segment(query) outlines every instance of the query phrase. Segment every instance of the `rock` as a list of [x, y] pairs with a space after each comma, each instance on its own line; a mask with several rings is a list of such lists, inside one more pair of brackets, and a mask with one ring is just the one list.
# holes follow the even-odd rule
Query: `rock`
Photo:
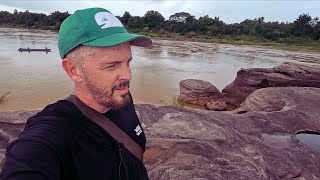
[[[309, 102], [305, 101], [308, 99], [312, 99], [315, 94], [314, 93], [313, 89], [311, 89], [311, 90], [307, 88], [303, 91], [302, 91], [298, 88], [286, 88], [290, 92], [282, 93], [283, 91], [279, 88], [264, 88], [266, 89], [261, 89], [257, 90], [248, 96], [245, 100], [239, 107], [236, 111], [244, 111], [248, 112], [252, 111], [257, 112], [261, 111], [263, 112], [267, 112], [286, 111], [286, 110], [295, 108], [297, 99], [291, 99], [296, 97], [297, 96], [302, 97], [304, 98], [300, 100], [305, 104]], [[279, 89], [278, 93], [277, 91], [276, 93], [275, 89]], [[292, 94], [296, 95], [293, 98]]]
[[220, 101], [214, 101], [212, 100], [207, 103], [207, 108], [210, 110], [217, 110], [219, 111], [224, 110], [228, 107], [227, 106], [226, 102]]
[[[145, 159], [146, 165], [151, 179], [259, 179], [320, 179], [319, 167], [320, 153], [313, 150], [303, 144], [295, 137], [295, 133], [299, 131], [308, 130], [317, 132], [320, 127], [320, 116], [318, 108], [320, 104], [320, 88], [290, 88], [266, 88], [255, 92], [248, 97], [248, 101], [258, 99], [257, 106], [261, 107], [257, 113], [244, 105], [242, 106], [250, 112], [240, 114], [236, 111], [232, 112], [218, 112], [189, 110], [176, 107], [171, 107], [147, 105], [136, 106], [142, 120], [146, 126], [145, 131], [148, 138], [148, 144]], [[271, 103], [278, 108], [263, 112], [264, 100], [273, 98], [278, 100]]]
[[23, 129], [25, 123], [28, 118], [36, 114], [39, 111], [14, 111], [12, 112], [0, 112], [0, 171], [2, 167], [1, 163], [5, 153], [5, 149], [10, 142], [17, 138], [20, 133]]
[[204, 106], [206, 106], [207, 102], [211, 100], [212, 99], [220, 97], [221, 95], [220, 91], [213, 85], [209, 82], [203, 80], [189, 79], [185, 79], [187, 80], [183, 80], [179, 83], [180, 87], [180, 91], [179, 100], [180, 100], [186, 103]]
[[[313, 180], [320, 179], [320, 152], [315, 151], [302, 143], [294, 136], [296, 132], [305, 130], [318, 132], [320, 128], [320, 88], [302, 87], [263, 88], [252, 93], [236, 111], [228, 112], [223, 112], [199, 110], [192, 110], [174, 106], [159, 106], [147, 104], [141, 104], [135, 105], [144, 128], [148, 142], [144, 160], [150, 179], [178, 180], [191, 179], [215, 179], [219, 180], [230, 179], [260, 179], [264, 180], [277, 179], [304, 179]], [[0, 124], [3, 131], [14, 136], [18, 136], [12, 130], [16, 127], [17, 132], [21, 130], [20, 125], [10, 125], [10, 130], [2, 127], [13, 120], [19, 120], [17, 115], [14, 119], [7, 119], [3, 122], [3, 113], [0, 113]], [[4, 145], [0, 152], [3, 158]], [[1, 135], [1, 143], [6, 144]], [[9, 112], [14, 115], [20, 112]]]
[[243, 102], [248, 95], [256, 90], [261, 88], [272, 87], [320, 87], [320, 66], [316, 65], [306, 65], [294, 63], [290, 63], [286, 62], [279, 66], [272, 68], [260, 68], [242, 69], [238, 71], [236, 79], [232, 83], [228, 85], [222, 90], [225, 100], [228, 104], [232, 104], [237, 106]]
[[[9, 143], [15, 139], [19, 134], [22, 130], [27, 119], [32, 116], [39, 111], [14, 111], [12, 112], [1, 112], [0, 121], [0, 149], [4, 149], [7, 145]], [[1, 154], [0, 152], [0, 156], [1, 158]]]

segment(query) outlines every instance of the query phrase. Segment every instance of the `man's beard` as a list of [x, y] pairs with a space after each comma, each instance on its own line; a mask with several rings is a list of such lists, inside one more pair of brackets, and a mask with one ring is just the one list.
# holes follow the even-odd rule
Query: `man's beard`
[[87, 89], [88, 89], [92, 96], [94, 101], [95, 101], [100, 105], [114, 110], [119, 109], [123, 107], [129, 103], [131, 98], [130, 99], [129, 93], [125, 94], [126, 95], [121, 95], [121, 100], [118, 98], [114, 97], [114, 91], [119, 88], [125, 88], [125, 87], [129, 88], [129, 81], [122, 81], [116, 84], [109, 90], [101, 87], [89, 78], [89, 76], [85, 73], [84, 79], [84, 83]]

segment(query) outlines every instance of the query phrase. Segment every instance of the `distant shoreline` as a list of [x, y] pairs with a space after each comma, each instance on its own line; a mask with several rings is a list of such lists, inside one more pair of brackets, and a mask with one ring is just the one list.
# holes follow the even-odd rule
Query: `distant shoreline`
[[308, 44], [299, 44], [301, 45], [293, 44], [289, 44], [272, 42], [272, 41], [268, 42], [264, 42], [264, 41], [260, 39], [255, 39], [253, 37], [251, 41], [250, 38], [252, 37], [242, 36], [237, 37], [240, 39], [235, 40], [234, 37], [221, 38], [211, 37], [213, 38], [197, 37], [187, 37], [183, 36], [179, 37], [171, 37], [159, 35], [157, 36], [142, 32], [137, 33], [142, 34], [150, 36], [155, 39], [160, 40], [171, 40], [184, 41], [197, 42], [212, 43], [223, 44], [240, 45], [259, 46], [272, 48], [277, 49], [293, 51], [312, 52], [320, 53], [320, 42], [316, 42]]
[[[166, 32], [162, 33], [151, 31], [147, 32], [143, 31], [131, 30], [130, 29], [127, 31], [134, 33], [146, 35], [158, 40], [166, 40], [185, 41], [196, 42], [213, 43], [222, 44], [241, 45], [260, 46], [272, 48], [292, 51], [313, 52], [320, 53], [320, 41], [302, 42], [298, 44], [296, 43], [289, 44], [285, 43], [279, 43], [272, 41], [267, 41], [266, 39], [249, 36], [239, 35], [241, 36], [211, 36], [211, 37], [200, 35], [196, 35], [192, 36], [188, 35], [182, 35], [179, 33], [170, 33]], [[53, 28], [55, 27], [29, 28], [22, 26], [6, 25], [2, 25], [0, 28], [15, 28], [22, 29], [43, 30], [47, 30], [59, 32], [58, 31]]]
[[0, 28], [10, 28], [25, 29], [40, 30], [49, 30], [58, 32], [58, 30], [56, 30], [55, 31], [54, 26], [38, 27], [27, 27], [24, 25], [0, 25]]

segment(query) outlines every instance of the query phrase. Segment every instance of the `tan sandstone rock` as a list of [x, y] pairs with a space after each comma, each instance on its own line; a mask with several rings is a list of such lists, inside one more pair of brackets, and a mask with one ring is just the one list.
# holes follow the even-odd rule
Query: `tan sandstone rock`
[[225, 87], [222, 91], [224, 97], [228, 104], [232, 104], [236, 106], [240, 105], [244, 101], [248, 95], [258, 89], [269, 87], [320, 87], [320, 65], [304, 65], [302, 64], [285, 62], [279, 66], [272, 68], [258, 68], [242, 69], [238, 71], [236, 79], [230, 84]]
[[206, 106], [207, 102], [209, 102], [211, 99], [220, 97], [221, 95], [220, 91], [213, 85], [209, 82], [202, 80], [191, 79], [187, 79], [185, 80], [184, 80], [179, 83], [180, 87], [180, 91], [179, 100], [180, 100], [186, 103], [200, 105], [202, 106]]
[[210, 110], [215, 110], [219, 111], [224, 110], [228, 107], [227, 106], [226, 102], [220, 101], [216, 101], [210, 100], [207, 104], [207, 108]]

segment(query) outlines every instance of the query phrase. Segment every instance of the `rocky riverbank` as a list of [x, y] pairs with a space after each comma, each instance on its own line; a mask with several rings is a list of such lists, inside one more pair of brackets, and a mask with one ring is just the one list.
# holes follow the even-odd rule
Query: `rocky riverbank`
[[[316, 66], [311, 66], [289, 63], [285, 63], [277, 67], [269, 69], [256, 68], [252, 69], [243, 69], [238, 72], [236, 79], [221, 92], [210, 83], [200, 80], [185, 80], [180, 82], [181, 94], [178, 98], [187, 103], [200, 105], [217, 110], [224, 110], [228, 103], [239, 107], [233, 111], [220, 111], [222, 112], [199, 110], [193, 110], [175, 106], [159, 106], [148, 104], [136, 104], [136, 109], [146, 134], [148, 143], [145, 155], [145, 162], [150, 178], [155, 179], [181, 180], [188, 179], [261, 179], [266, 180], [275, 179], [304, 179], [313, 180], [320, 179], [320, 153], [299, 141], [295, 135], [299, 132], [319, 132], [320, 126], [320, 68]], [[4, 157], [5, 149], [8, 144], [17, 137], [22, 130], [28, 117], [33, 115], [38, 111], [15, 111], [13, 112], [0, 112], [0, 160]]]
[[213, 85], [207, 81], [191, 79], [180, 81], [180, 93], [179, 100], [191, 104], [205, 106], [212, 110], [222, 110], [226, 108], [226, 104], [232, 105], [236, 107], [240, 105], [248, 96], [250, 94], [258, 89], [270, 87], [315, 87], [320, 88], [320, 65], [307, 65], [287, 62], [273, 68], [258, 68], [242, 69], [238, 71], [236, 79], [230, 84], [225, 87], [221, 92]]
[[[198, 110], [192, 110], [179, 107], [167, 106], [158, 106], [147, 104], [137, 104], [136, 108], [146, 134], [148, 143], [145, 155], [145, 162], [151, 179], [168, 179], [172, 180], [193, 179], [289, 179], [295, 178], [313, 180], [320, 178], [320, 153], [303, 144], [295, 137], [295, 133], [302, 131], [318, 131], [320, 127], [320, 88], [304, 87], [273, 87], [258, 90], [249, 95], [237, 110], [230, 112], [222, 112]], [[36, 113], [35, 111], [0, 112], [0, 160], [4, 157], [5, 148], [9, 142], [16, 138], [23, 127], [24, 123], [28, 117]]]

